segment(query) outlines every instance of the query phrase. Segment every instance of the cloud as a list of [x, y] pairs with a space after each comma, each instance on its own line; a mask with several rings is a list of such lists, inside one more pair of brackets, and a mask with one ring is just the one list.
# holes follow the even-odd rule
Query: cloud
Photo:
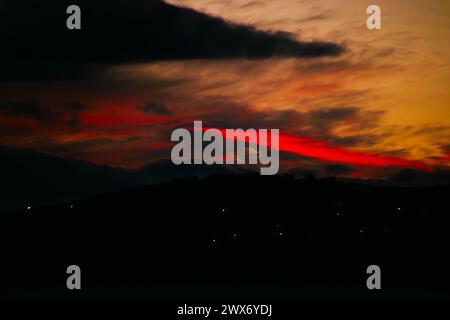
[[145, 112], [149, 112], [158, 115], [165, 115], [170, 116], [174, 114], [172, 112], [167, 105], [153, 102], [145, 102], [141, 107]]
[[[361, 167], [408, 167], [431, 172], [433, 168], [425, 162], [410, 160], [404, 157], [399, 157], [384, 155], [372, 152], [357, 150], [352, 148], [340, 147], [334, 145], [328, 141], [319, 140], [314, 134], [306, 134], [307, 128], [310, 124], [307, 122], [295, 124], [301, 129], [292, 130], [293, 123], [286, 121], [281, 121], [289, 125], [286, 129], [281, 130], [279, 137], [279, 151], [282, 151], [308, 157], [315, 158], [327, 163], [336, 163]], [[264, 128], [268, 129], [272, 128], [283, 129], [277, 126], [270, 120], [274, 117], [272, 113], [252, 110], [245, 113], [244, 108], [241, 108], [239, 117], [231, 110], [227, 110], [222, 113], [213, 114], [211, 120], [204, 119], [203, 128], [218, 128], [223, 130], [227, 128]], [[351, 118], [360, 111], [356, 110], [343, 108], [335, 111], [329, 110], [323, 113], [319, 113], [315, 110], [303, 113], [286, 110], [279, 113], [284, 116], [288, 114], [292, 117], [296, 117], [300, 119], [305, 119], [312, 118], [319, 119], [325, 124], [329, 125], [337, 120]], [[219, 121], [227, 121], [231, 126], [224, 126], [219, 124], [215, 119], [220, 119]], [[297, 132], [302, 132], [301, 126], [306, 125], [302, 135]], [[188, 128], [192, 127], [192, 123], [186, 123]], [[233, 115], [235, 118], [228, 118]], [[256, 144], [257, 141], [250, 141]]]
[[[410, 152], [389, 153], [393, 148], [382, 151], [376, 147], [385, 143], [384, 131], [363, 130], [375, 126], [383, 113], [375, 110], [365, 110], [355, 107], [342, 107], [315, 109], [300, 111], [296, 109], [274, 110], [270, 109], [262, 110], [251, 108], [247, 105], [216, 97], [208, 97], [193, 109], [190, 104], [181, 105], [169, 100], [170, 108], [159, 97], [137, 105], [133, 102], [121, 103], [107, 101], [103, 104], [93, 103], [91, 108], [80, 102], [75, 102], [43, 108], [48, 114], [44, 126], [25, 127], [21, 132], [16, 134], [16, 140], [19, 145], [23, 141], [42, 150], [62, 149], [71, 143], [69, 150], [77, 150], [77, 157], [99, 163], [131, 167], [136, 167], [146, 162], [166, 157], [170, 154], [170, 134], [176, 128], [184, 127], [191, 128], [194, 120], [202, 120], [204, 127], [225, 128], [275, 128], [280, 129], [280, 151], [291, 156], [282, 158], [288, 168], [293, 168], [300, 157], [312, 158], [332, 166], [327, 167], [314, 167], [317, 171], [335, 175], [354, 173], [352, 168], [408, 167], [428, 171], [432, 171], [432, 162], [412, 156]], [[438, 159], [434, 161], [442, 164], [445, 159]], [[76, 142], [84, 142], [76, 148]], [[117, 150], [129, 150], [117, 154]], [[17, 123], [13, 126], [18, 128], [21, 124]], [[304, 167], [311, 169], [310, 165]]]
[[87, 109], [87, 106], [79, 102], [75, 102], [77, 101], [73, 102], [72, 102], [67, 105], [67, 108], [75, 112], [79, 112], [84, 110]]
[[[285, 132], [305, 136], [317, 136], [318, 140], [323, 141], [328, 141], [337, 146], [352, 147], [360, 144], [369, 145], [378, 142], [379, 138], [377, 135], [364, 133], [364, 129], [376, 127], [380, 118], [385, 112], [377, 110], [365, 110], [355, 107], [316, 108], [306, 111], [299, 111], [296, 109], [272, 110], [258, 110], [252, 109], [247, 106], [219, 100], [210, 100], [211, 105], [221, 109], [215, 113], [204, 116], [203, 120], [211, 127], [226, 128], [231, 125], [234, 127], [247, 128], [277, 128]], [[336, 130], [342, 127], [350, 129], [345, 136], [337, 135]]]
[[328, 133], [333, 127], [335, 127], [343, 122], [352, 120], [357, 117], [360, 111], [358, 108], [350, 107], [342, 107], [338, 108], [326, 108], [313, 110], [309, 112], [306, 116], [305, 122], [307, 123], [309, 128], [316, 134]]
[[88, 108], [87, 106], [79, 102], [70, 102], [66, 107], [66, 108], [68, 112], [69, 121], [68, 119], [69, 125], [70, 129], [76, 129], [81, 123], [81, 118], [80, 113]]
[[60, 125], [65, 125], [73, 129], [77, 127], [80, 123], [80, 113], [88, 108], [87, 106], [78, 102], [72, 102], [62, 106], [54, 107], [42, 104], [39, 100], [18, 100], [16, 101], [0, 101], [0, 116], [4, 116], [8, 117], [13, 121], [12, 124], [16, 121], [16, 126], [20, 127], [20, 119], [31, 119], [46, 123], [46, 127], [50, 127]]
[[400, 171], [393, 174], [387, 179], [383, 180], [384, 184], [395, 186], [410, 186], [408, 187], [417, 186], [446, 185], [450, 185], [450, 170], [444, 167], [440, 167], [434, 172], [426, 172], [409, 168]]
[[251, 1], [244, 4], [239, 7], [241, 9], [247, 9], [257, 7], [264, 6], [265, 4], [264, 2], [260, 1]]
[[83, 0], [77, 1], [82, 13], [82, 30], [68, 30], [65, 25], [66, 9], [73, 2], [65, 1], [46, 1], [30, 0], [26, 5], [10, 0], [6, 0], [0, 15], [0, 37], [7, 40], [0, 53], [2, 73], [0, 80], [15, 80], [38, 79], [43, 80], [86, 77], [101, 71], [107, 66], [123, 64], [167, 60], [214, 59], [233, 59], [240, 58], [255, 59], [283, 57], [308, 58], [339, 55], [345, 50], [342, 46], [334, 43], [317, 41], [311, 42], [298, 41], [288, 33], [260, 31], [250, 26], [234, 24], [193, 10], [174, 6], [159, 0], [138, 0], [131, 2], [108, 0], [89, 1]]
[[297, 177], [301, 177], [311, 175], [315, 176], [320, 174], [319, 173], [317, 170], [313, 169], [308, 169], [299, 167], [297, 168], [293, 168], [287, 171], [286, 173]]
[[297, 160], [297, 166], [286, 171], [287, 174], [293, 175], [297, 177], [301, 177], [307, 175], [312, 175], [320, 177], [339, 176], [349, 176], [360, 171], [355, 167], [349, 165], [337, 163], [325, 163], [325, 164], [318, 160], [313, 158], [309, 158], [308, 160], [302, 159]]
[[324, 166], [327, 174], [328, 175], [346, 175], [358, 172], [358, 169], [344, 164], [327, 164]]
[[23, 101], [0, 101], [0, 115], [3, 115], [17, 117], [33, 118], [39, 120], [48, 119], [50, 115], [46, 109], [41, 105], [39, 101], [33, 100], [25, 100]]
[[334, 122], [344, 120], [356, 116], [359, 111], [359, 109], [352, 107], [346, 107], [342, 108], [330, 108], [315, 110], [311, 111], [310, 116], [310, 120], [314, 122], [320, 122], [318, 123], [327, 122]]

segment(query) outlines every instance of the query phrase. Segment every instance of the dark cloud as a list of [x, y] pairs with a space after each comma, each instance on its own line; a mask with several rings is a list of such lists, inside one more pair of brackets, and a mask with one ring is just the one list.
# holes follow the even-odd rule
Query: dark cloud
[[376, 110], [363, 110], [357, 107], [342, 107], [315, 109], [301, 112], [296, 109], [274, 110], [255, 110], [243, 104], [234, 103], [226, 99], [222, 100], [219, 98], [210, 98], [207, 103], [203, 106], [207, 110], [210, 108], [221, 109], [213, 113], [206, 113], [195, 120], [203, 120], [205, 127], [226, 128], [276, 128], [281, 130], [281, 132], [303, 136], [315, 136], [316, 141], [327, 141], [332, 145], [338, 147], [371, 146], [380, 141], [382, 135], [364, 133], [344, 136], [337, 136], [334, 130], [343, 126], [357, 133], [368, 128], [376, 126], [384, 112]]
[[58, 108], [43, 104], [37, 100], [26, 100], [20, 101], [0, 101], [0, 115], [9, 116], [16, 118], [26, 118], [33, 119], [44, 122], [48, 125], [59, 124], [67, 125], [72, 129], [76, 127], [80, 124], [80, 113], [88, 108], [87, 106], [78, 102], [73, 102], [63, 106], [58, 106]]
[[349, 165], [337, 163], [324, 163], [317, 159], [299, 156], [296, 162], [297, 166], [286, 171], [286, 173], [291, 174], [297, 177], [301, 177], [307, 175], [314, 175], [318, 177], [343, 176], [347, 176], [354, 173], [359, 172], [358, 168]]
[[348, 165], [342, 164], [327, 164], [323, 167], [325, 167], [325, 171], [327, 175], [346, 175], [358, 172], [358, 169]]
[[327, 121], [325, 122], [331, 121], [333, 122], [338, 121], [352, 117], [356, 115], [359, 111], [359, 109], [351, 107], [348, 107], [344, 108], [335, 108], [323, 109], [315, 110], [310, 113], [310, 119], [313, 121], [318, 122]]
[[[301, 135], [316, 135], [320, 134], [324, 140], [330, 141], [342, 146], [349, 146], [361, 143], [368, 145], [377, 140], [378, 136], [369, 135], [338, 137], [333, 134], [333, 130], [341, 125], [352, 126], [357, 131], [366, 128], [373, 127], [378, 121], [383, 112], [377, 111], [364, 111], [356, 107], [342, 107], [315, 109], [303, 112], [297, 110], [291, 109], [272, 111], [265, 111], [253, 110], [243, 106], [227, 103], [227, 107], [220, 112], [220, 117], [214, 114], [206, 119], [214, 126], [221, 127], [232, 124], [235, 126], [246, 128], [278, 128], [282, 130]], [[221, 101], [214, 101], [213, 106], [221, 106]]]
[[369, 145], [379, 137], [371, 135], [365, 135], [346, 137], [336, 137], [333, 133], [336, 128], [340, 126], [345, 125], [354, 132], [363, 131], [377, 126], [382, 115], [384, 115], [384, 111], [374, 110], [362, 110], [356, 107], [338, 107], [334, 108], [325, 108], [313, 110], [307, 114], [307, 119], [304, 121], [308, 124], [307, 129], [310, 134], [319, 134], [326, 138], [330, 134], [332, 139], [336, 138], [335, 142], [338, 144], [343, 146], [351, 144], [354, 142], [362, 142], [366, 145]]
[[0, 114], [10, 116], [19, 117], [32, 118], [40, 120], [48, 119], [50, 115], [46, 109], [38, 101], [34, 100], [26, 100], [24, 101], [0, 101]]
[[426, 125], [418, 127], [415, 131], [415, 134], [439, 134], [448, 132], [450, 130], [450, 126], [442, 125]]
[[295, 168], [288, 170], [286, 173], [294, 176], [297, 177], [312, 176], [310, 175], [315, 176], [319, 174], [319, 172], [318, 171], [313, 169], [299, 168]]
[[447, 167], [442, 167], [432, 172], [426, 172], [413, 169], [404, 169], [391, 175], [389, 178], [382, 180], [383, 184], [395, 186], [410, 186], [408, 187], [417, 186], [446, 185], [450, 185], [450, 171]]
[[371, 127], [378, 123], [378, 121], [383, 112], [377, 111], [363, 111], [359, 108], [355, 107], [337, 107], [333, 108], [327, 108], [315, 109], [303, 112], [291, 109], [269, 112], [271, 113], [261, 112], [253, 112], [243, 119], [252, 119], [258, 123], [286, 130], [301, 135], [320, 135], [320, 139], [329, 141], [341, 146], [347, 146], [362, 143], [369, 145], [372, 141], [376, 141], [377, 137], [372, 135], [340, 137], [336, 137], [333, 133], [333, 129], [343, 125], [351, 126], [356, 131]]
[[170, 116], [174, 114], [172, 112], [167, 105], [159, 103], [151, 102], [145, 102], [141, 107], [145, 112], [149, 112], [158, 115], [165, 115]]
[[79, 112], [83, 110], [87, 109], [87, 106], [79, 102], [71, 102], [73, 103], [69, 103], [67, 106], [68, 109], [73, 111], [75, 112]]
[[80, 113], [88, 108], [87, 106], [79, 102], [72, 102], [67, 105], [66, 108], [68, 110], [69, 116], [69, 127], [72, 129], [77, 129], [81, 122]]
[[[35, 79], [42, 80], [85, 77], [102, 70], [106, 66], [162, 60], [215, 59], [245, 58], [254, 59], [277, 57], [288, 57], [307, 58], [338, 55], [343, 52], [343, 47], [334, 43], [322, 42], [302, 42], [295, 39], [289, 34], [281, 32], [264, 32], [249, 26], [233, 24], [190, 9], [177, 7], [158, 0], [142, 0], [128, 1], [110, 0], [46, 1], [30, 0], [26, 4], [11, 0], [2, 1], [2, 9], [0, 13], [0, 34], [4, 44], [0, 53], [1, 80], [18, 80]], [[82, 30], [67, 30], [66, 25], [66, 7], [72, 4], [80, 5], [82, 12]]]

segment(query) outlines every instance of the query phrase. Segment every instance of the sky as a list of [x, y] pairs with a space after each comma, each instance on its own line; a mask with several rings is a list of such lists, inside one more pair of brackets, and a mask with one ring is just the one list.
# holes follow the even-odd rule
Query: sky
[[[171, 149], [170, 134], [175, 128], [192, 126], [194, 120], [202, 120], [205, 127], [226, 128], [278, 128], [283, 136], [280, 142], [282, 170], [300, 171], [368, 178], [381, 178], [409, 167], [428, 172], [448, 170], [450, 158], [450, 4], [443, 0], [417, 0], [375, 1], [382, 11], [382, 30], [367, 30], [366, 23], [368, 2], [359, 0], [288, 0], [266, 1], [236, 0], [139, 0], [132, 2], [112, 1], [51, 1], [45, 4], [32, 0], [26, 8], [14, 1], [0, 0], [0, 35], [5, 41], [0, 57], [0, 145], [29, 149], [117, 167], [138, 168], [147, 163], [169, 158]], [[69, 31], [65, 27], [65, 7], [73, 2], [80, 5], [82, 12], [82, 29]]]

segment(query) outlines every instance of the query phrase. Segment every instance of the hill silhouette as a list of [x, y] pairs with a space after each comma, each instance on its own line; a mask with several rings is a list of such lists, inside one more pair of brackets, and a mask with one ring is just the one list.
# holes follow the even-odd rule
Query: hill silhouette
[[128, 170], [99, 165], [71, 158], [55, 156], [30, 150], [6, 147], [0, 146], [0, 177], [2, 182], [0, 186], [0, 214], [33, 206], [49, 205], [64, 202], [79, 200], [86, 197], [124, 189], [135, 186], [167, 182], [171, 180], [192, 177], [204, 178], [209, 175], [220, 174], [251, 173], [249, 170], [236, 166], [213, 165], [177, 166], [166, 160], [150, 163], [137, 170]]
[[[29, 206], [53, 205], [58, 203], [76, 201], [88, 197], [139, 186], [162, 183], [187, 178], [198, 178], [202, 179], [212, 175], [252, 175], [259, 174], [255, 168], [239, 165], [175, 165], [169, 160], [162, 159], [156, 162], [149, 163], [137, 169], [124, 169], [100, 165], [72, 158], [56, 156], [30, 150], [0, 146], [0, 178], [2, 182], [0, 186], [0, 215], [7, 212], [22, 210]], [[380, 186], [411, 187], [442, 185], [450, 185], [450, 174], [448, 170], [440, 169], [431, 173], [410, 169], [406, 169], [382, 180], [376, 180], [341, 177], [336, 178], [337, 181], [366, 185]], [[298, 178], [311, 175], [307, 170], [291, 170], [286, 172]]]
[[91, 163], [70, 158], [63, 158], [29, 150], [5, 147], [0, 147], [0, 175], [2, 183], [0, 185], [0, 213], [25, 208], [30, 205], [35, 206], [53, 204], [60, 202], [73, 200], [96, 194], [123, 188], [132, 176], [131, 171], [96, 165]]

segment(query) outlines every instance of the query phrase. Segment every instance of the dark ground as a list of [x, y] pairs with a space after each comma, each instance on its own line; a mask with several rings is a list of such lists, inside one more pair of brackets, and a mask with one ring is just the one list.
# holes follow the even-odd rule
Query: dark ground
[[[0, 298], [7, 299], [229, 299], [416, 299], [420, 300], [449, 299], [450, 263], [448, 258], [450, 201], [449, 187], [399, 188], [378, 187], [314, 179], [295, 180], [291, 177], [231, 176], [214, 176], [203, 180], [181, 180], [153, 186], [134, 188], [55, 206], [36, 208], [0, 216], [1, 261], [0, 266]], [[66, 267], [72, 264], [80, 265], [82, 272], [82, 291], [69, 291], [66, 287]], [[366, 287], [366, 268], [373, 264], [380, 265], [382, 290], [369, 291]]]

